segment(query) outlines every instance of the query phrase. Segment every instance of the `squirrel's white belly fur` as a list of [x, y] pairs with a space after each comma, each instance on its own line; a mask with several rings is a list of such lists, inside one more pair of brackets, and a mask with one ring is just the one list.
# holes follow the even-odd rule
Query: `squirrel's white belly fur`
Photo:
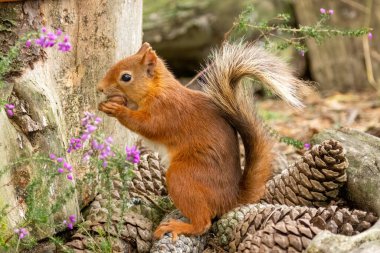
[[139, 137], [142, 139], [146, 146], [150, 147], [148, 148], [155, 152], [158, 152], [159, 156], [161, 159], [161, 163], [167, 168], [169, 167], [170, 163], [170, 158], [168, 150], [166, 146], [162, 144], [154, 142], [142, 136]]

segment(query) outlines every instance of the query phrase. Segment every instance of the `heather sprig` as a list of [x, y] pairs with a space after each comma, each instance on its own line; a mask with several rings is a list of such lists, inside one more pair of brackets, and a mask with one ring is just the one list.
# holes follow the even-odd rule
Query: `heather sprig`
[[328, 10], [321, 8], [319, 9], [320, 17], [316, 23], [312, 25], [299, 25], [299, 27], [295, 27], [289, 24], [290, 16], [289, 14], [280, 14], [273, 18], [266, 21], [254, 22], [251, 17], [254, 15], [255, 8], [251, 6], [242, 12], [234, 23], [232, 27], [226, 35], [226, 39], [232, 40], [237, 37], [245, 36], [247, 32], [252, 31], [258, 32], [259, 36], [257, 40], [263, 41], [266, 48], [273, 50], [283, 50], [289, 47], [294, 47], [303, 57], [307, 51], [306, 39], [312, 39], [320, 44], [327, 38], [339, 36], [358, 37], [367, 35], [370, 40], [372, 37], [371, 28], [362, 28], [347, 30], [332, 27], [327, 24], [334, 12], [332, 9]]
[[[48, 31], [46, 27], [42, 27], [40, 33], [34, 31], [28, 33], [23, 36], [12, 46], [7, 50], [4, 54], [0, 52], [0, 90], [4, 84], [4, 77], [14, 69], [14, 64], [16, 63], [21, 51], [23, 47], [29, 48], [33, 45], [43, 48], [47, 48], [54, 47], [58, 44], [58, 51], [65, 52], [71, 51], [72, 47], [69, 35], [66, 35], [61, 39], [63, 33], [61, 29], [58, 29], [54, 32]], [[8, 117], [13, 117], [14, 113], [13, 109], [5, 108]], [[6, 104], [6, 100], [0, 98], [0, 110], [3, 104]]]
[[131, 148], [127, 147], [126, 148], [126, 152], [127, 158], [126, 156], [127, 161], [129, 161], [135, 164], [139, 163], [140, 161], [140, 151], [135, 147], [137, 146], [132, 146]]
[[14, 230], [15, 234], [17, 234], [20, 240], [21, 239], [22, 239], [29, 234], [29, 233], [26, 228], [18, 228]]
[[67, 52], [71, 51], [72, 47], [72, 46], [69, 40], [69, 36], [67, 35], [66, 34], [60, 43], [59, 40], [62, 34], [62, 30], [58, 29], [54, 32], [49, 31], [48, 32], [46, 27], [42, 27], [41, 30], [39, 38], [33, 40], [29, 38], [25, 43], [25, 45], [28, 49], [33, 43], [37, 46], [44, 48], [55, 47], [53, 46], [58, 45], [58, 50], [63, 52]]
[[70, 215], [67, 220], [65, 220], [64, 219], [63, 224], [66, 225], [69, 230], [73, 230], [74, 226], [76, 222], [76, 216], [74, 215]]
[[14, 112], [15, 106], [12, 104], [5, 104], [5, 107], [4, 107], [6, 111], [7, 116], [10, 118], [14, 116]]

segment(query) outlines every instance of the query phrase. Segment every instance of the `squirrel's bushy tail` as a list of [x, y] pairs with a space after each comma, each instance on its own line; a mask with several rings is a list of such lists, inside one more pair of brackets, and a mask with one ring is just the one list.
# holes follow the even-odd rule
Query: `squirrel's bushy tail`
[[242, 138], [245, 150], [245, 155], [246, 163], [240, 187], [239, 203], [251, 203], [259, 200], [264, 192], [265, 184], [271, 175], [271, 164], [272, 160], [271, 143], [268, 139], [261, 123], [257, 118], [254, 111], [252, 99], [246, 99], [253, 95], [253, 92], [249, 92], [249, 85], [239, 85], [244, 77], [252, 78], [259, 81], [267, 88], [290, 104], [296, 107], [303, 107], [297, 95], [298, 91], [304, 84], [302, 81], [294, 77], [290, 68], [277, 57], [270, 54], [263, 49], [253, 44], [237, 43], [239, 44], [226, 44], [220, 49], [214, 51], [207, 65], [208, 67], [203, 76], [204, 80], [204, 89], [218, 106], [225, 112], [225, 116], [236, 129]]

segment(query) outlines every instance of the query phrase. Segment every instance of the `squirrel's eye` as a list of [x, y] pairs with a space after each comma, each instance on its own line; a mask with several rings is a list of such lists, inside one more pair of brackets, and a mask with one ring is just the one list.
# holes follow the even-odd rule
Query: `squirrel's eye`
[[121, 80], [124, 82], [129, 82], [132, 78], [130, 74], [124, 74], [121, 76]]

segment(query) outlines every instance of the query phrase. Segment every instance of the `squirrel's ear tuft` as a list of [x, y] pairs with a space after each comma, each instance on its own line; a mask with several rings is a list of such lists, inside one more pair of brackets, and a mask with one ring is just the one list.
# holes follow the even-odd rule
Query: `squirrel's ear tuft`
[[147, 50], [151, 48], [150, 44], [148, 42], [144, 42], [136, 54], [145, 54]]
[[153, 76], [155, 67], [156, 67], [157, 59], [158, 58], [154, 50], [150, 47], [145, 53], [142, 60], [142, 64], [146, 66], [147, 67], [147, 71], [148, 75]]

